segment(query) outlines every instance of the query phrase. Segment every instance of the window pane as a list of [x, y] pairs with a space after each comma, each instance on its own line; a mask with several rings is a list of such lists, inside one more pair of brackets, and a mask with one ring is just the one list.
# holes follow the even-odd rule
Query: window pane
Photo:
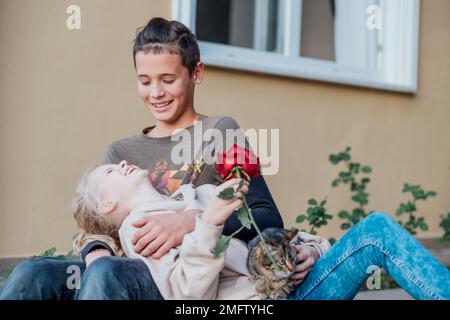
[[267, 51], [281, 51], [278, 32], [279, 28], [279, 0], [197, 0], [196, 25], [196, 34], [199, 40]]
[[327, 60], [335, 60], [334, 35], [334, 25], [335, 5], [334, 0], [303, 0], [302, 4], [301, 35], [301, 47], [300, 54], [301, 56]]

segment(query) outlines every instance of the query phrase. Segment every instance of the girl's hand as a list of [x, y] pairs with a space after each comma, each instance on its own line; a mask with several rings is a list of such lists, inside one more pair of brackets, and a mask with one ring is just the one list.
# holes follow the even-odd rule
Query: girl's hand
[[[211, 225], [218, 226], [223, 224], [231, 215], [235, 210], [240, 208], [243, 204], [242, 196], [248, 192], [248, 186], [249, 184], [245, 179], [242, 187], [239, 191], [235, 192], [235, 197], [231, 199], [227, 200], [222, 199], [217, 196], [212, 199], [205, 210], [201, 217], [203, 221]], [[239, 184], [242, 179], [235, 178], [227, 181], [217, 187], [217, 194], [228, 188], [232, 187], [236, 190], [238, 188]]]
[[304, 280], [307, 275], [312, 269], [315, 263], [319, 257], [317, 250], [313, 247], [306, 245], [296, 245], [298, 262], [295, 268], [295, 273], [291, 277], [291, 279], [295, 280], [297, 284]]

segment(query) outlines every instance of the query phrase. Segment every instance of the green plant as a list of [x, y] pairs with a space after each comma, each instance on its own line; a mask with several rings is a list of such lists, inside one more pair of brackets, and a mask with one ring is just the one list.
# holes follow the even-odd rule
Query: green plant
[[332, 187], [338, 187], [340, 184], [349, 185], [352, 196], [351, 198], [358, 206], [351, 211], [351, 213], [345, 210], [341, 210], [338, 214], [339, 218], [348, 221], [341, 224], [340, 229], [345, 230], [349, 229], [354, 225], [367, 216], [367, 211], [365, 208], [369, 201], [369, 195], [366, 191], [367, 186], [370, 181], [370, 178], [366, 176], [360, 178], [359, 175], [362, 174], [368, 175], [372, 172], [372, 168], [369, 166], [362, 166], [360, 163], [351, 161], [350, 147], [346, 147], [345, 151], [335, 154], [331, 154], [329, 157], [330, 162], [334, 165], [338, 165], [342, 162], [345, 166], [345, 170], [340, 172], [338, 176], [332, 183]]
[[420, 185], [411, 185], [405, 182], [402, 192], [405, 193], [410, 193], [413, 199], [405, 203], [401, 203], [399, 207], [395, 212], [396, 216], [408, 215], [408, 220], [404, 221], [398, 220], [399, 224], [401, 225], [413, 235], [417, 234], [417, 229], [420, 228], [420, 230], [424, 231], [428, 230], [428, 224], [425, 222], [425, 218], [422, 216], [418, 217], [416, 214], [417, 208], [416, 203], [419, 201], [424, 201], [431, 197], [435, 197], [437, 193], [433, 191], [424, 191]]
[[[315, 235], [317, 234], [317, 230], [323, 226], [328, 224], [328, 221], [332, 219], [333, 215], [327, 212], [325, 206], [327, 198], [319, 202], [315, 199], [311, 198], [308, 202], [309, 207], [306, 214], [301, 214], [296, 217], [296, 222], [300, 224], [307, 221], [309, 226], [311, 227], [308, 233]], [[336, 240], [332, 238], [328, 240], [333, 244]]]
[[447, 215], [447, 217], [441, 215], [440, 217], [442, 218], [442, 219], [439, 225], [444, 231], [444, 233], [441, 238], [442, 241], [445, 241], [450, 242], [450, 211]]
[[[358, 205], [350, 212], [343, 210], [339, 211], [338, 217], [347, 221], [340, 225], [342, 230], [349, 229], [370, 213], [366, 208], [369, 202], [369, 194], [366, 190], [370, 179], [367, 175], [372, 172], [372, 168], [368, 166], [364, 166], [357, 162], [351, 162], [351, 148], [347, 147], [345, 151], [330, 155], [329, 160], [334, 165], [345, 164], [345, 170], [339, 172], [338, 178], [334, 179], [332, 183], [332, 187], [337, 187], [342, 184], [350, 186], [350, 190], [352, 194], [351, 200]], [[402, 193], [411, 193], [412, 200], [405, 203], [401, 203], [399, 207], [395, 212], [397, 216], [408, 215], [408, 220], [404, 222], [400, 220], [398, 222], [408, 231], [413, 235], [417, 234], [417, 229], [424, 230], [428, 230], [428, 226], [424, 217], [416, 215], [417, 208], [416, 203], [419, 201], [424, 201], [437, 195], [435, 191], [425, 191], [418, 185], [410, 185], [405, 183]], [[313, 234], [317, 234], [317, 230], [333, 218], [332, 214], [328, 213], [325, 207], [326, 199], [320, 202], [313, 198], [308, 201], [309, 207], [306, 214], [297, 215], [296, 222], [300, 224], [307, 221], [310, 228], [309, 233]], [[450, 211], [446, 217], [441, 215], [441, 221], [439, 225], [444, 231], [442, 238], [443, 241], [450, 241]], [[386, 272], [381, 271], [381, 289], [400, 287]], [[330, 242], [334, 243], [335, 239], [330, 239]], [[365, 175], [360, 177], [361, 173]]]

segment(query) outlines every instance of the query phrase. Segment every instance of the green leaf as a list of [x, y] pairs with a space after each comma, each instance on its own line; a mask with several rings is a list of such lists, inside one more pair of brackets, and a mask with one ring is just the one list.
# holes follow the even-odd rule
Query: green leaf
[[43, 252], [42, 252], [37, 256], [50, 257], [54, 256], [54, 255], [56, 251], [56, 247], [52, 247], [48, 249]]
[[214, 250], [214, 257], [218, 257], [221, 254], [226, 251], [232, 238], [231, 236], [227, 236], [221, 235], [217, 241]]
[[320, 202], [319, 206], [323, 207], [325, 204], [326, 204], [327, 200], [324, 200]]
[[345, 180], [347, 178], [351, 175], [347, 172], [342, 171], [342, 172], [339, 173], [339, 177]]
[[414, 199], [419, 200], [419, 199], [423, 200], [427, 199], [426, 198], [424, 191], [420, 189], [420, 186], [419, 188], [412, 190], [412, 194]]
[[361, 168], [362, 172], [368, 174], [372, 172], [372, 170], [370, 166], [365, 166]]
[[410, 192], [411, 190], [411, 188], [409, 184], [408, 183], [404, 183], [404, 186], [402, 192], [405, 193]]
[[340, 228], [343, 230], [346, 230], [351, 228], [351, 225], [348, 223], [345, 223], [341, 224]]
[[364, 184], [366, 184], [370, 182], [370, 178], [364, 178], [360, 181]]
[[410, 202], [409, 203], [408, 201], [407, 206], [405, 211], [410, 212], [416, 211], [417, 209], [414, 203]]
[[332, 187], [337, 187], [339, 184], [341, 180], [339, 179], [335, 179], [332, 183]]
[[420, 221], [419, 224], [419, 228], [423, 231], [427, 231], [429, 227], [428, 226], [424, 221]]
[[434, 197], [438, 194], [437, 193], [433, 191], [430, 191], [426, 193], [426, 197], [428, 198], [429, 197]]
[[351, 157], [348, 153], [345, 153], [341, 155], [341, 159], [344, 161], [348, 161], [352, 158]]
[[237, 212], [236, 214], [238, 219], [244, 227], [250, 230], [251, 228], [251, 223], [247, 209], [245, 207], [241, 207]]
[[218, 197], [224, 200], [228, 200], [233, 199], [235, 195], [234, 190], [233, 188], [227, 188], [219, 193]]
[[350, 217], [350, 216], [349, 212], [348, 212], [344, 210], [343, 210], [339, 212], [338, 215], [341, 219], [346, 219]]
[[318, 204], [316, 200], [312, 198], [308, 200], [308, 204], [311, 206], [316, 206]]
[[339, 163], [340, 161], [340, 157], [336, 156], [338, 155], [333, 154], [332, 153], [329, 157], [330, 162], [335, 165]]
[[244, 179], [240, 180], [238, 187], [238, 190], [242, 189], [242, 188], [244, 184]]
[[309, 219], [307, 220], [311, 223], [309, 224], [315, 224], [319, 219], [319, 217], [315, 216], [311, 216], [307, 218]]
[[365, 213], [363, 209], [359, 208], [355, 208], [353, 211], [353, 215], [357, 216], [358, 217], [364, 217], [365, 215]]
[[402, 203], [399, 208], [396, 210], [395, 215], [398, 216], [402, 215], [404, 212], [404, 206]]
[[352, 197], [351, 199], [355, 202], [360, 204], [364, 204], [364, 200], [360, 194], [357, 194], [353, 196]]
[[299, 223], [303, 223], [305, 221], [306, 217], [305, 215], [298, 215], [296, 219], [296, 222]]

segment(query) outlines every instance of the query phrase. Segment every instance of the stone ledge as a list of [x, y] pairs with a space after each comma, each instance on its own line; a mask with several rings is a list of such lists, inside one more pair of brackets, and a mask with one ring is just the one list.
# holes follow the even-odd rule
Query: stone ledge
[[355, 296], [354, 300], [414, 300], [414, 298], [409, 295], [405, 290], [401, 289], [385, 289], [383, 290], [372, 290], [368, 291], [360, 292]]

